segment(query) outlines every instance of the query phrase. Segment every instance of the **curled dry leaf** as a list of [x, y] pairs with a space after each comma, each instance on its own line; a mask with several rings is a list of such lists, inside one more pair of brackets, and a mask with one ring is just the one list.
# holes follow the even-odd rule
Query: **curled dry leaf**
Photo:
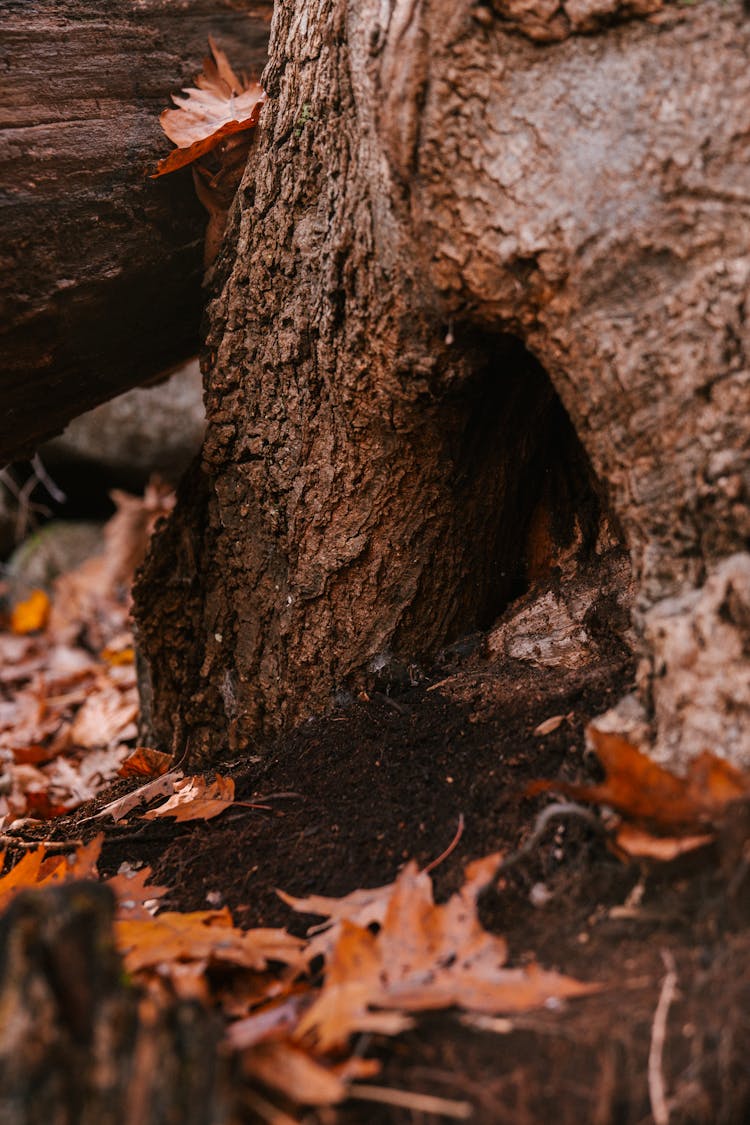
[[166, 816], [172, 817], [179, 821], [187, 821], [199, 819], [208, 820], [221, 814], [234, 802], [234, 780], [216, 774], [214, 781], [210, 783], [205, 779], [197, 776], [185, 778], [175, 783], [173, 795], [162, 805], [144, 814], [144, 819], [154, 819]]
[[555, 715], [545, 720], [537, 725], [533, 732], [534, 736], [542, 737], [547, 735], [558, 729], [566, 719], [570, 719], [573, 715]]
[[172, 761], [171, 755], [146, 747], [136, 747], [135, 751], [128, 756], [118, 771], [118, 776], [124, 778], [133, 776], [158, 777], [166, 773]]
[[167, 174], [194, 162], [212, 151], [230, 136], [253, 128], [257, 123], [266, 94], [257, 82], [241, 79], [235, 74], [225, 54], [209, 36], [209, 43], [212, 55], [204, 60], [203, 72], [195, 78], [195, 86], [185, 89], [182, 95], [171, 95], [177, 108], [165, 110], [160, 116], [160, 123], [164, 133], [178, 148], [157, 165], [156, 177]]
[[184, 776], [180, 770], [172, 770], [140, 786], [135, 790], [109, 803], [100, 809], [90, 819], [98, 819], [109, 816], [116, 822], [122, 819], [136, 807], [156, 797], [173, 793], [176, 783]]
[[659, 765], [621, 736], [589, 727], [588, 732], [606, 774], [606, 780], [598, 785], [579, 785], [557, 780], [542, 780], [531, 783], [526, 792], [530, 795], [553, 790], [577, 800], [609, 806], [633, 822], [659, 832], [677, 834], [697, 832], [716, 825], [727, 805], [734, 800], [750, 797], [750, 774], [742, 772], [728, 762], [707, 751], [688, 763], [684, 776], [677, 776]]
[[622, 857], [637, 859], [653, 859], [663, 862], [669, 862], [683, 855], [707, 846], [715, 840], [714, 833], [683, 836], [659, 836], [627, 823], [622, 823], [616, 830], [611, 843], [612, 849]]

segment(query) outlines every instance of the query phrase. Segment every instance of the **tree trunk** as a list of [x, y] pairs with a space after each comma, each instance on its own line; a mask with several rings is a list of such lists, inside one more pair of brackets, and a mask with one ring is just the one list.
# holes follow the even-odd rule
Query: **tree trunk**
[[26, 452], [62, 428], [70, 418], [196, 353], [201, 304], [202, 248], [205, 214], [196, 200], [189, 172], [154, 182], [147, 175], [170, 147], [157, 122], [170, 94], [193, 80], [207, 51], [207, 34], [214, 33], [239, 67], [259, 73], [265, 61], [271, 0], [189, 0], [178, 5], [164, 0], [84, 0], [0, 1], [5, 56], [1, 70], [0, 171], [3, 187], [0, 304], [3, 412], [0, 418], [0, 463]]
[[510, 1], [487, 6], [443, 0], [289, 1], [275, 12], [259, 146], [243, 182], [214, 280], [205, 355], [209, 425], [204, 454], [145, 570], [138, 593], [140, 642], [149, 674], [154, 735], [197, 760], [304, 718], [376, 674], [401, 675], [463, 633], [485, 626], [539, 575], [546, 558], [575, 557], [579, 571], [616, 550], [615, 526], [629, 549], [636, 590], [640, 702], [658, 755], [666, 759], [711, 747], [750, 764], [749, 294], [750, 22], [735, 2], [675, 8], [653, 3], [568, 4], [551, 15]]

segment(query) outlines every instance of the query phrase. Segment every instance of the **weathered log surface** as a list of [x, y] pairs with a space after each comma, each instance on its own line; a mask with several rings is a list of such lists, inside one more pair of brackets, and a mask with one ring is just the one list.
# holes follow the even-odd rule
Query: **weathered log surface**
[[171, 146], [159, 128], [158, 113], [169, 104], [169, 94], [192, 81], [207, 50], [207, 35], [214, 34], [239, 68], [259, 74], [264, 66], [272, 0], [71, 0], [0, 0], [4, 42], [0, 56], [0, 192], [2, 215], [0, 252], [0, 460], [9, 460], [61, 429], [70, 418], [196, 352], [202, 304], [202, 248], [205, 214], [195, 197], [189, 171], [154, 181], [146, 174]]

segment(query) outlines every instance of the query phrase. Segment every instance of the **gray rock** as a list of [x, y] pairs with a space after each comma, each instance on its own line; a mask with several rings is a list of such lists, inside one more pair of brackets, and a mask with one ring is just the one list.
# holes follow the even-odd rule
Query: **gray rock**
[[88, 558], [101, 552], [105, 546], [101, 524], [79, 521], [52, 521], [26, 539], [14, 552], [6, 565], [5, 572], [9, 587], [11, 601], [15, 602], [27, 596], [32, 589], [51, 590], [52, 584], [58, 576], [75, 568]]
[[136, 388], [73, 420], [61, 436], [41, 447], [40, 454], [43, 462], [53, 475], [56, 465], [74, 462], [88, 462], [119, 476], [132, 486], [143, 485], [154, 472], [174, 484], [200, 448], [205, 427], [201, 377], [197, 360], [193, 360], [158, 385]]

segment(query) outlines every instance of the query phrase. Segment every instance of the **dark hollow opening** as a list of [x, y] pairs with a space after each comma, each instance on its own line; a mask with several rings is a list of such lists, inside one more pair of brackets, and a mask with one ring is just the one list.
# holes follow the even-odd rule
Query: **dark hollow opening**
[[532, 585], [553, 578], [561, 555], [572, 550], [581, 563], [592, 552], [608, 504], [571, 421], [544, 368], [519, 339], [505, 336], [480, 341], [475, 373], [452, 398], [442, 437], [455, 468], [452, 481], [454, 518], [452, 534], [461, 545], [454, 606], [453, 637], [490, 627], [510, 602], [527, 592]]

